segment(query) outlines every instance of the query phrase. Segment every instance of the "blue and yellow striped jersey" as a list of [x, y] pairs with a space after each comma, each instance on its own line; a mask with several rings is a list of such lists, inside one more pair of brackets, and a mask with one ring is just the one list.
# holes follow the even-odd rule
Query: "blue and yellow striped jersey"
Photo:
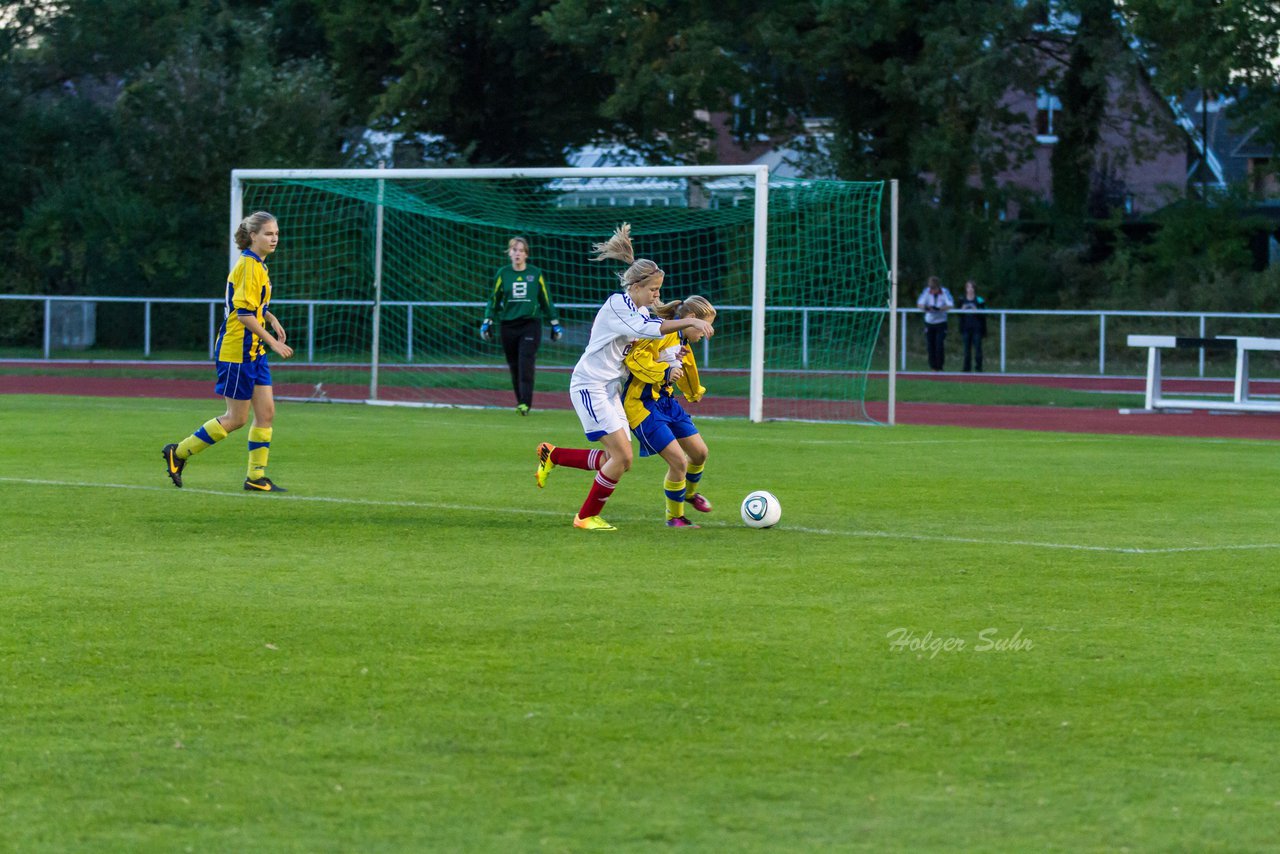
[[264, 314], [269, 306], [271, 295], [271, 282], [263, 260], [246, 248], [228, 277], [224, 309], [224, 321], [215, 346], [216, 360], [233, 363], [246, 363], [254, 361], [268, 349], [258, 336], [247, 330], [241, 320], [241, 316], [252, 316], [265, 325]]
[[[647, 402], [673, 394], [673, 385], [669, 380], [669, 370], [676, 362], [678, 352], [685, 343], [681, 332], [671, 332], [660, 339], [640, 340], [633, 343], [624, 360], [624, 365], [629, 373], [625, 381], [623, 391], [623, 403], [630, 427], [634, 429], [649, 416]], [[700, 383], [696, 362], [691, 348], [681, 360], [683, 375], [675, 384], [689, 401], [696, 403], [707, 391]]]

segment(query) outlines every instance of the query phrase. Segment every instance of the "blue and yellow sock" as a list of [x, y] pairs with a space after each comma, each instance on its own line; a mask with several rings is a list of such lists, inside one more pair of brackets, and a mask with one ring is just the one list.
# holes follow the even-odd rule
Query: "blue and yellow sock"
[[686, 495], [686, 480], [674, 481], [664, 479], [664, 488], [667, 519], [677, 518], [684, 515], [684, 507]]
[[687, 492], [685, 498], [687, 499], [698, 493], [700, 481], [705, 467], [705, 463], [696, 465], [690, 464], [687, 469]]
[[191, 435], [179, 443], [176, 455], [179, 459], [187, 459], [226, 438], [228, 433], [222, 426], [216, 417], [206, 422]]
[[255, 480], [264, 477], [267, 464], [272, 433], [272, 427], [254, 427], [249, 430], [248, 440], [249, 460], [247, 472], [248, 479]]

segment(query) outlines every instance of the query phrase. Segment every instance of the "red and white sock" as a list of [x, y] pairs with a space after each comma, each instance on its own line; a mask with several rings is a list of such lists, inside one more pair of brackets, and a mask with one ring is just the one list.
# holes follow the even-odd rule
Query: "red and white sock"
[[597, 474], [587, 498], [578, 513], [578, 518], [583, 519], [600, 515], [606, 502], [613, 493], [617, 485], [617, 481], [611, 481], [601, 473]]
[[557, 466], [562, 466], [588, 470], [599, 470], [606, 459], [605, 453], [598, 449], [585, 449], [563, 448], [558, 447], [552, 450], [550, 457], [552, 463]]

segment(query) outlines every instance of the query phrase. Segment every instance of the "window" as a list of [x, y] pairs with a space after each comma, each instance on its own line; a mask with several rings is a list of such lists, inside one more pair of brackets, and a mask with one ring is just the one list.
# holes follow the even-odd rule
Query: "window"
[[1039, 143], [1052, 144], [1058, 141], [1055, 125], [1062, 108], [1061, 101], [1055, 96], [1041, 89], [1037, 99], [1036, 126], [1036, 138]]

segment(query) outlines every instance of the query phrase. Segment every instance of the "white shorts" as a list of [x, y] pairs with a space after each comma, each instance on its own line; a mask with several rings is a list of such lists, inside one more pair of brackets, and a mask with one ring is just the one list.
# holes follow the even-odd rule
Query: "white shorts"
[[628, 423], [621, 399], [621, 382], [614, 382], [602, 389], [597, 387], [585, 388], [571, 388], [570, 396], [581, 423], [587, 439], [596, 442], [604, 436], [619, 430], [627, 431]]

